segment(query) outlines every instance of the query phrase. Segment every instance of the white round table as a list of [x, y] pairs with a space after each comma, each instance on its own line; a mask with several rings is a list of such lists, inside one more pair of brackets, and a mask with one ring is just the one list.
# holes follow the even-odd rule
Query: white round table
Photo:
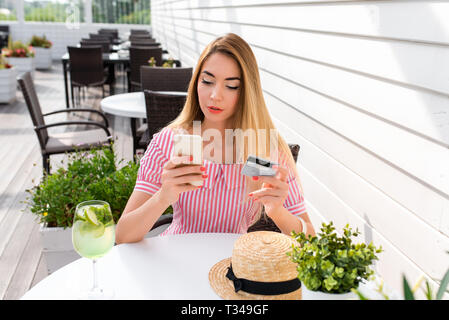
[[[131, 299], [156, 299], [195, 300], [199, 299], [214, 300], [221, 299], [210, 286], [208, 276], [210, 268], [216, 263], [231, 256], [234, 243], [241, 234], [196, 233], [147, 238], [137, 243], [115, 245], [106, 256], [98, 260], [97, 267], [99, 286], [114, 292], [114, 299], [126, 300]], [[81, 258], [56, 271], [31, 288], [22, 298], [23, 300], [46, 299], [64, 300], [69, 299], [78, 299], [81, 291], [89, 289], [92, 284], [92, 261], [86, 258]]]
[[[130, 93], [126, 93], [113, 95], [102, 99], [100, 103], [101, 108], [104, 112], [118, 116], [129, 117], [131, 122], [131, 132], [133, 140], [133, 153], [135, 153], [137, 147], [136, 134], [137, 130], [136, 125], [136, 119], [141, 118], [146, 118], [147, 116], [146, 112], [145, 97], [143, 92], [132, 92]], [[154, 91], [160, 93], [165, 93], [173, 95], [187, 96], [187, 92], [173, 91]]]
[[145, 99], [143, 92], [132, 92], [130, 93], [126, 93], [113, 95], [102, 99], [100, 103], [101, 107], [104, 112], [120, 116], [134, 118], [146, 118], [146, 114]]

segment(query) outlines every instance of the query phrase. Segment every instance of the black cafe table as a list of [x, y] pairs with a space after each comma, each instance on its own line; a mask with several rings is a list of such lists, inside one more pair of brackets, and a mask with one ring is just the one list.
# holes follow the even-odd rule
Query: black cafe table
[[[129, 55], [119, 55], [118, 53], [114, 52], [112, 53], [103, 53], [103, 61], [105, 65], [113, 65], [120, 64], [125, 65], [125, 66], [129, 64]], [[70, 54], [66, 53], [62, 56], [61, 60], [63, 65], [64, 83], [66, 103], [66, 107], [69, 108], [70, 106], [69, 100], [68, 81], [68, 73], [69, 55]], [[115, 92], [111, 92], [112, 95]]]

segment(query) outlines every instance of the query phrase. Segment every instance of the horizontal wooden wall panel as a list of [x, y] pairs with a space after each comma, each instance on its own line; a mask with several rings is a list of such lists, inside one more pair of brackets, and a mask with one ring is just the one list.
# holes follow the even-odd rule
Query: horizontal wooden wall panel
[[191, 20], [176, 19], [175, 25], [178, 33], [183, 34], [184, 30], [192, 27], [197, 36], [201, 34], [213, 34], [217, 36], [229, 32], [237, 33], [254, 46], [273, 50], [283, 54], [320, 64], [328, 65], [336, 68], [364, 74], [389, 81], [397, 82], [401, 84], [429, 90], [449, 96], [449, 82], [446, 77], [449, 72], [449, 62], [445, 61], [449, 54], [449, 46], [433, 45], [409, 42], [381, 41], [377, 39], [358, 38], [325, 34], [317, 34], [299, 31], [284, 30], [274, 27], [273, 28], [239, 25], [233, 25], [203, 21], [195, 21], [193, 26]]
[[397, 39], [403, 41], [411, 41], [430, 42], [448, 44], [449, 40], [449, 21], [445, 13], [449, 12], [449, 3], [435, 0], [427, 1], [341, 1], [325, 2], [295, 1], [291, 3], [271, 1], [271, 6], [268, 1], [259, 2], [254, 0], [248, 7], [239, 1], [229, 2], [201, 1], [194, 3], [188, 1], [154, 5], [155, 14], [159, 16], [170, 15], [175, 17], [196, 20], [220, 21], [230, 23], [252, 24], [262, 26], [271, 26], [303, 30], [318, 33], [334, 33], [347, 35]]
[[[381, 159], [373, 156], [370, 152], [358, 146], [346, 138], [303, 113], [295, 111], [291, 108], [271, 95], [265, 94], [266, 101], [272, 116], [282, 120], [287, 127], [293, 128], [312, 143], [358, 175], [362, 177], [378, 189], [383, 191], [386, 197], [391, 198], [412, 212], [418, 217], [436, 229], [448, 235], [449, 231], [440, 224], [443, 217], [449, 215], [449, 199], [442, 197], [440, 193], [436, 192], [404, 172], [397, 169]], [[301, 156], [307, 151], [301, 149]], [[292, 143], [296, 141], [288, 141]]]
[[376, 266], [378, 274], [398, 292], [402, 292], [402, 273], [413, 284], [422, 273], [429, 278], [441, 279], [449, 264], [449, 182], [449, 21], [449, 2], [432, 0], [351, 1], [303, 0], [294, 1], [250, 0], [182, 0], [168, 1], [152, 1], [153, 33], [169, 51], [179, 56], [184, 65], [195, 67], [200, 54], [208, 44], [217, 37], [230, 32], [238, 34], [249, 43], [257, 59], [266, 103], [277, 127], [290, 143], [299, 143], [301, 148], [298, 164], [306, 197], [306, 203], [311, 220], [318, 231], [322, 221], [332, 221], [341, 228], [348, 223], [364, 232], [362, 240], [373, 240], [376, 245], [382, 245], [385, 250]]
[[[449, 197], [449, 166], [445, 165], [449, 162], [449, 149], [436, 144], [389, 124], [354, 110], [334, 100], [317, 93], [274, 76], [269, 73], [261, 72], [261, 76], [265, 86], [270, 87], [270, 92], [311, 117], [320, 121], [324, 125], [332, 128], [355, 143], [364, 147], [381, 158], [398, 167], [425, 183], [436, 188]], [[436, 153], [440, 156], [435, 158]]]
[[[339, 224], [344, 226], [347, 222], [356, 220], [355, 215], [366, 222], [410, 258], [429, 275], [435, 278], [445, 272], [449, 263], [449, 254], [444, 260], [445, 252], [449, 250], [449, 239], [423, 221], [392, 199], [386, 196], [383, 192], [318, 148], [300, 135], [290, 130], [290, 141], [300, 144], [301, 148], [300, 162], [302, 167], [307, 168], [307, 172], [327, 188], [329, 193], [350, 208], [350, 216], [340, 216], [340, 212], [332, 208], [327, 196], [322, 193], [311, 192], [315, 196], [320, 198], [322, 203], [326, 203], [328, 209], [323, 212], [329, 212]], [[433, 262], [440, 259], [446, 263], [437, 264]], [[305, 195], [309, 188], [304, 184]], [[397, 232], [400, 225], [401, 232]], [[283, 128], [283, 124], [277, 127]]]

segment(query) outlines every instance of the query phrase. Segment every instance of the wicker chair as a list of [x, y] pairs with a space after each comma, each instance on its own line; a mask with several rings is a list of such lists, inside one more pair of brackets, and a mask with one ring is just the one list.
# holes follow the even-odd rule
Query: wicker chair
[[[187, 92], [188, 86], [192, 76], [193, 68], [165, 68], [159, 67], [141, 66], [141, 84], [142, 90], [161, 91], [178, 91]], [[141, 148], [146, 149], [152, 137], [146, 127], [146, 123], [137, 131], [143, 132], [140, 139], [139, 138], [138, 147]]]
[[132, 42], [133, 41], [137, 41], [141, 40], [152, 41], [156, 42], [154, 38], [153, 39], [151, 35], [143, 34], [131, 34], [128, 40]]
[[146, 132], [139, 141], [139, 145], [141, 145], [146, 149], [154, 134], [164, 127], [170, 122], [176, 118], [182, 110], [185, 104], [186, 96], [175, 95], [169, 94], [171, 93], [156, 92], [149, 90], [144, 90], [147, 119], [147, 127]]
[[105, 96], [104, 85], [108, 83], [110, 91], [113, 84], [113, 82], [104, 68], [102, 54], [102, 47], [96, 46], [90, 47], [68, 47], [69, 55], [69, 66], [71, 86], [72, 96], [72, 102], [74, 105], [74, 100], [73, 89], [74, 87], [78, 88], [78, 92], [82, 87], [101, 87], [103, 96]]
[[82, 39], [79, 46], [84, 47], [101, 46], [104, 53], [108, 53], [111, 52], [111, 46], [110, 42], [106, 40], [88, 39]]
[[134, 47], [159, 47], [162, 45], [158, 42], [143, 40], [134, 40], [132, 41], [131, 42], [131, 46]]
[[115, 39], [119, 39], [118, 33], [118, 29], [111, 29], [103, 28], [98, 31], [98, 34], [103, 35], [103, 34], [108, 35], [112, 35], [112, 38]]
[[162, 66], [162, 49], [158, 47], [157, 48], [149, 47], [130, 47], [129, 51], [130, 53], [130, 67], [128, 71], [128, 92], [132, 92], [134, 88], [141, 89], [140, 66], [148, 65], [148, 61], [152, 57], [154, 57], [156, 61], [156, 66]]
[[[256, 222], [248, 228], [247, 232], [264, 231], [270, 231], [277, 232], [281, 233], [281, 231], [276, 225], [271, 218], [267, 216], [265, 212], [263, 211], [261, 216], [257, 222]], [[170, 215], [163, 215], [158, 219], [154, 225], [151, 230], [153, 230], [158, 227], [162, 225], [172, 223], [173, 215], [169, 214]], [[293, 157], [296, 163], [299, 154], [300, 146], [297, 144], [289, 144], [290, 149]]]
[[151, 34], [148, 30], [142, 29], [130, 29], [130, 33], [133, 35], [134, 34], [142, 34], [151, 35]]
[[99, 34], [89, 33], [89, 38], [95, 40], [106, 40], [112, 43], [113, 39], [113, 35], [111, 34]]
[[[43, 165], [44, 173], [50, 174], [50, 166], [49, 159], [50, 155], [89, 149], [101, 146], [106, 145], [112, 148], [112, 138], [108, 128], [108, 123], [107, 119], [103, 113], [97, 110], [87, 109], [66, 108], [45, 114], [43, 114], [41, 108], [30, 72], [25, 72], [17, 78], [18, 82], [23, 94], [27, 107], [29, 111], [40, 146], [43, 159]], [[46, 124], [44, 117], [50, 115], [59, 113], [72, 112], [71, 111], [96, 113], [102, 117], [104, 124], [94, 121], [68, 121]], [[101, 128], [97, 129], [50, 134], [47, 129], [51, 127], [62, 126], [69, 126], [72, 125], [87, 125]]]

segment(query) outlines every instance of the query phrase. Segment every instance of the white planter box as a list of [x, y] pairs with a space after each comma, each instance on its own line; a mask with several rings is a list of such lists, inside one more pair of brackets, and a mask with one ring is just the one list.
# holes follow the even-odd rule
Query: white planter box
[[302, 287], [302, 299], [305, 300], [358, 300], [358, 298], [356, 294], [352, 292], [338, 294], [326, 293], [319, 291], [312, 291], [308, 289], [304, 284]]
[[11, 103], [15, 101], [16, 97], [16, 90], [17, 84], [16, 82], [17, 70], [14, 66], [13, 68], [0, 70], [0, 103]]
[[50, 69], [52, 65], [52, 49], [50, 48], [33, 47], [33, 48], [35, 52], [35, 68], [38, 69]]
[[74, 250], [72, 242], [72, 232], [71, 228], [49, 228], [41, 224], [40, 232], [41, 234], [43, 249], [43, 254], [46, 262], [48, 274], [50, 274], [69, 263], [82, 257]]
[[13, 65], [17, 70], [17, 75], [18, 75], [24, 72], [30, 71], [33, 79], [34, 79], [35, 65], [35, 58], [30, 57], [26, 58], [8, 57], [10, 58], [6, 58], [9, 64]]

